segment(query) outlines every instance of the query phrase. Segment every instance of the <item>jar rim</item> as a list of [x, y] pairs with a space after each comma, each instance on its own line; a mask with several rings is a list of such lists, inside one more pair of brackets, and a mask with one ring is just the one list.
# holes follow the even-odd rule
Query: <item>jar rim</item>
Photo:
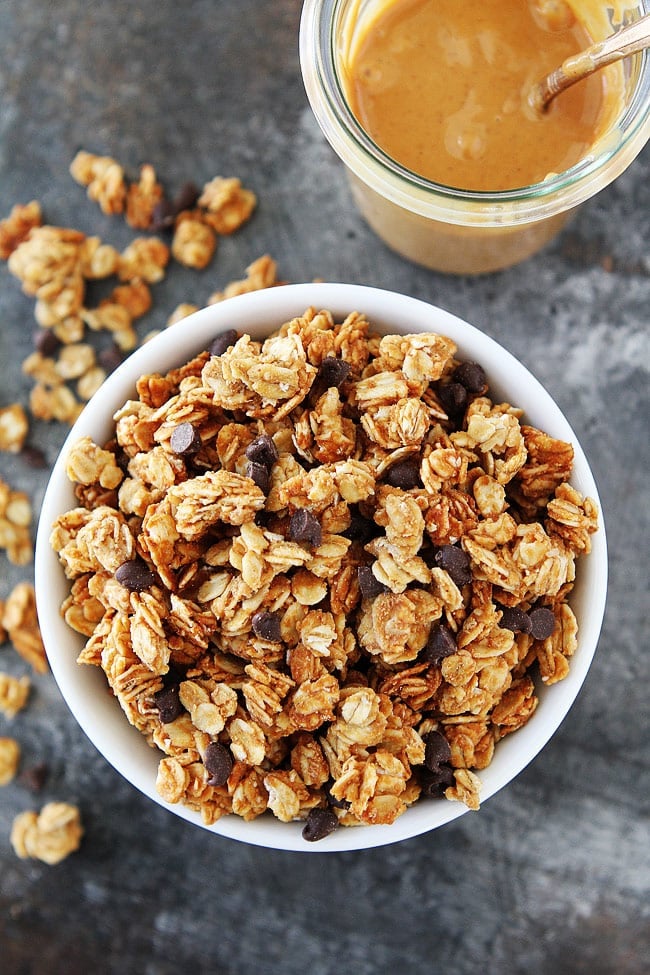
[[[434, 219], [457, 224], [510, 225], [530, 222], [572, 209], [593, 196], [612, 182], [627, 168], [650, 138], [650, 50], [644, 50], [630, 59], [632, 95], [606, 138], [601, 138], [593, 151], [567, 170], [528, 186], [498, 191], [466, 190], [434, 182], [404, 167], [376, 144], [363, 128], [349, 107], [337, 65], [335, 28], [346, 0], [304, 0], [299, 39], [301, 70], [308, 99], [317, 121], [329, 143], [350, 171], [381, 195], [407, 210]], [[639, 0], [639, 14], [650, 13], [650, 0]]]

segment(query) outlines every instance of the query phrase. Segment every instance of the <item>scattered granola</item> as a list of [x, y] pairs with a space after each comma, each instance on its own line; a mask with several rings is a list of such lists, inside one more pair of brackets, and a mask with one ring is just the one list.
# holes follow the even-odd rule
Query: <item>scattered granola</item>
[[16, 565], [25, 565], [33, 560], [33, 544], [31, 536], [32, 508], [28, 495], [24, 492], [14, 490], [0, 478], [0, 549], [4, 549], [10, 562]]
[[19, 743], [15, 739], [8, 737], [0, 737], [0, 786], [6, 785], [13, 780], [17, 772], [20, 761], [21, 751]]
[[230, 282], [223, 291], [214, 292], [208, 299], [208, 304], [214, 304], [231, 297], [241, 294], [276, 286], [283, 282], [277, 280], [277, 263], [266, 253], [251, 263], [246, 269], [246, 278]]
[[18, 454], [24, 446], [29, 430], [29, 419], [21, 403], [13, 403], [5, 407], [0, 407], [0, 450]]
[[[173, 198], [169, 200], [152, 164], [141, 165], [137, 180], [129, 177], [121, 164], [114, 158], [80, 150], [70, 164], [70, 174], [107, 215], [122, 214], [131, 228], [145, 232], [119, 253], [114, 247], [75, 229], [45, 224], [39, 201], [15, 205], [8, 216], [0, 222], [0, 259], [7, 261], [10, 272], [20, 281], [24, 292], [35, 299], [34, 315], [39, 328], [35, 337], [35, 352], [23, 362], [23, 371], [35, 381], [29, 395], [29, 410], [36, 419], [73, 424], [84, 406], [123, 356], [158, 333], [156, 328], [139, 337], [133, 323], [152, 307], [151, 287], [165, 278], [171, 258], [188, 268], [205, 269], [213, 258], [220, 235], [230, 235], [250, 219], [258, 200], [236, 177], [215, 177], [200, 188], [188, 181]], [[224, 292], [214, 292], [207, 304], [241, 292], [276, 285], [275, 264], [267, 255], [249, 266], [246, 279], [229, 283]], [[18, 452], [27, 434], [24, 409], [17, 403], [0, 411], [0, 450]], [[116, 276], [120, 283], [95, 307], [89, 307], [87, 283]], [[87, 332], [111, 332], [116, 350], [101, 350], [94, 362], [95, 352], [86, 341]], [[189, 304], [175, 311], [167, 325], [190, 312]], [[154, 234], [173, 234], [169, 243]]]
[[103, 212], [107, 214], [120, 214], [124, 211], [127, 195], [127, 188], [124, 170], [118, 162], [110, 157], [96, 155], [80, 149], [74, 158], [70, 166], [70, 173], [74, 180], [87, 188], [88, 197], [99, 204]]
[[36, 201], [32, 201], [25, 205], [17, 204], [13, 207], [8, 217], [0, 222], [0, 259], [7, 260], [16, 247], [27, 237], [31, 229], [42, 224], [42, 214], [40, 204]]
[[39, 673], [47, 673], [48, 665], [37, 617], [34, 586], [29, 582], [24, 581], [16, 584], [4, 603], [1, 616], [2, 626], [17, 652], [21, 656]]
[[11, 831], [10, 840], [17, 856], [24, 859], [29, 858], [37, 859], [49, 865], [57, 864], [79, 848], [83, 834], [79, 809], [74, 805], [62, 802], [49, 802], [43, 806], [39, 814], [31, 809], [20, 813], [14, 820]]
[[7, 718], [11, 719], [17, 715], [25, 706], [28, 700], [31, 688], [31, 682], [26, 675], [19, 678], [13, 676], [7, 673], [0, 671], [0, 710], [4, 713]]
[[[136, 397], [116, 413], [114, 438], [102, 446], [85, 440], [72, 449], [67, 465], [80, 505], [57, 519], [50, 538], [72, 587], [61, 613], [87, 641], [78, 661], [101, 667], [127, 718], [162, 753], [156, 786], [162, 798], [197, 810], [208, 825], [229, 812], [249, 820], [269, 811], [282, 821], [303, 820], [305, 840], [319, 840], [338, 825], [390, 824], [420, 797], [446, 797], [478, 809], [480, 782], [476, 773], [488, 765], [500, 739], [526, 724], [538, 705], [534, 676], [549, 684], [565, 675], [576, 644], [576, 621], [568, 602], [578, 557], [588, 553], [597, 522], [596, 506], [569, 486], [573, 448], [523, 423], [518, 407], [493, 401], [480, 364], [458, 362], [452, 341], [433, 333], [379, 336], [356, 311], [341, 321], [312, 307], [261, 342], [229, 330], [216, 336], [209, 349], [169, 374], [140, 377]], [[259, 271], [276, 275], [269, 258]]]

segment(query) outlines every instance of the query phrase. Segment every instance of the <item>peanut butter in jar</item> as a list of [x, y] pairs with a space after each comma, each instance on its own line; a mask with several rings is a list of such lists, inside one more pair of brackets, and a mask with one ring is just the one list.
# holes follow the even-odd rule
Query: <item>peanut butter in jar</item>
[[544, 117], [531, 108], [527, 96], [533, 84], [571, 56], [610, 33], [624, 20], [644, 15], [650, 1], [619, 4], [615, 11], [594, 0], [441, 0], [306, 0], [301, 28], [301, 59], [308, 96], [323, 131], [346, 165], [354, 199], [369, 224], [389, 246], [411, 260], [442, 272], [476, 274], [511, 266], [534, 254], [562, 228], [576, 207], [617, 177], [639, 152], [650, 134], [650, 67], [642, 55], [607, 68], [559, 96]]

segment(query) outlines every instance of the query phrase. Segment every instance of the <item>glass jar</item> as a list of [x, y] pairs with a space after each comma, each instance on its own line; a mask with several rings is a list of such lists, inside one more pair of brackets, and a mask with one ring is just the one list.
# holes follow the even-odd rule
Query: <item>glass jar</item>
[[[577, 207], [617, 178], [633, 161], [650, 137], [650, 52], [646, 51], [606, 68], [611, 106], [602, 132], [586, 157], [569, 169], [532, 185], [504, 192], [465, 191], [438, 184], [412, 173], [382, 151], [364, 131], [349, 107], [343, 78], [355, 44], [367, 25], [390, 0], [305, 0], [300, 27], [300, 56], [303, 78], [309, 102], [325, 137], [345, 165], [355, 203], [370, 226], [388, 246], [414, 262], [445, 273], [480, 274], [513, 266], [537, 252], [560, 231]], [[605, 4], [598, 0], [571, 0], [572, 9], [594, 40], [601, 40], [623, 24], [650, 13], [650, 0]]]

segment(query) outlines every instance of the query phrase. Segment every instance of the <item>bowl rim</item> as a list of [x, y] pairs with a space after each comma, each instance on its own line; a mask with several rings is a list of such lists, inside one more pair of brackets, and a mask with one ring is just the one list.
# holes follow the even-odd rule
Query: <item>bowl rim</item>
[[305, 852], [338, 852], [380, 847], [427, 833], [467, 813], [465, 805], [447, 800], [419, 800], [390, 826], [342, 827], [315, 844], [303, 840], [299, 822], [285, 824], [268, 815], [249, 822], [230, 814], [206, 827], [199, 814], [184, 806], [167, 804], [155, 791], [155, 770], [162, 754], [149, 746], [142, 735], [128, 723], [109, 691], [101, 668], [83, 667], [75, 662], [85, 638], [70, 629], [60, 615], [60, 604], [70, 585], [48, 540], [55, 517], [77, 504], [64, 468], [69, 449], [84, 434], [101, 444], [110, 438], [113, 413], [134, 394], [136, 381], [143, 373], [164, 372], [181, 364], [206, 347], [215, 333], [232, 327], [261, 337], [311, 307], [329, 310], [337, 317], [356, 311], [366, 314], [374, 330], [397, 332], [437, 331], [457, 342], [459, 356], [481, 362], [490, 380], [490, 395], [524, 407], [525, 418], [553, 436], [572, 442], [575, 456], [571, 483], [599, 506], [599, 529], [592, 537], [592, 553], [578, 562], [577, 585], [570, 602], [589, 605], [589, 613], [579, 614], [578, 646], [566, 678], [552, 687], [540, 687], [540, 705], [527, 725], [500, 741], [491, 764], [480, 773], [482, 805], [516, 777], [536, 757], [558, 729], [581, 689], [596, 650], [605, 611], [607, 587], [607, 546], [602, 507], [594, 478], [581, 445], [562, 411], [531, 371], [494, 339], [461, 318], [422, 299], [379, 288], [335, 282], [289, 284], [237, 296], [195, 312], [171, 326], [132, 353], [106, 380], [84, 409], [68, 433], [53, 466], [42, 503], [35, 544], [35, 588], [39, 623], [52, 673], [64, 699], [81, 729], [111, 766], [142, 793], [180, 818], [221, 836], [272, 849]]

